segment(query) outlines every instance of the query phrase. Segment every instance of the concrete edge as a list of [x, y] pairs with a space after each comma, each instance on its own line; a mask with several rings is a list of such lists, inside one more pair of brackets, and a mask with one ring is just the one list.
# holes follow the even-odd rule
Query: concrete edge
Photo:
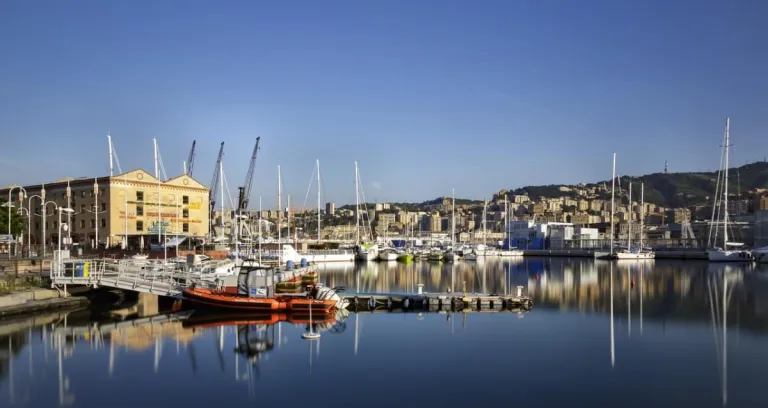
[[21, 304], [3, 307], [0, 308], [0, 317], [19, 315], [58, 309], [84, 307], [90, 303], [87, 298], [78, 296], [78, 297], [55, 298], [42, 300], [31, 300]]

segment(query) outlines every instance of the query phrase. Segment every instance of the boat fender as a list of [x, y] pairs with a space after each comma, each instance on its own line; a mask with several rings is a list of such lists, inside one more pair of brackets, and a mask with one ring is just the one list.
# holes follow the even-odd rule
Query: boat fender
[[404, 309], [408, 309], [410, 305], [410, 300], [409, 298], [405, 298], [403, 301], [403, 307]]
[[392, 307], [393, 302], [391, 297], [388, 297], [387, 302], [387, 308], [389, 309], [393, 308]]
[[356, 295], [353, 300], [354, 300], [354, 305], [356, 310], [357, 310], [359, 303], [358, 297]]
[[372, 296], [369, 300], [368, 304], [370, 309], [372, 310], [375, 309], [376, 305], [376, 300]]

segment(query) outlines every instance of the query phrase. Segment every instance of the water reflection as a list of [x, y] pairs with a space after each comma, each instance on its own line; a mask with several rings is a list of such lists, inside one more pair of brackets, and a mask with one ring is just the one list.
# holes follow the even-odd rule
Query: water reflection
[[[611, 263], [579, 259], [531, 259], [512, 262], [495, 261], [473, 264], [371, 264], [354, 267], [334, 266], [321, 271], [321, 279], [330, 285], [344, 285], [352, 292], [359, 280], [361, 291], [415, 292], [422, 283], [431, 292], [466, 282], [468, 290], [503, 293], [521, 284], [534, 300], [534, 310], [521, 320], [510, 314], [448, 313], [338, 314], [313, 322], [313, 330], [323, 334], [318, 342], [303, 341], [300, 334], [309, 330], [309, 317], [283, 314], [205, 314], [196, 310], [162, 314], [162, 308], [143, 305], [140, 312], [125, 320], [93, 320], [93, 316], [62, 313], [0, 322], [0, 400], [4, 406], [101, 406], [104, 398], [119, 398], [127, 404], [147, 404], [151, 395], [165, 392], [187, 405], [204, 404], [207, 398], [190, 390], [189, 384], [206, 384], [206, 388], [225, 390], [231, 401], [279, 402], [292, 392], [289, 384], [306, 383], [306, 392], [318, 392], [333, 387], [340, 371], [352, 395], [369, 396], [381, 391], [381, 384], [357, 373], [378, 372], [384, 378], [402, 378], [397, 387], [398, 395], [418, 403], [474, 405], [507, 401], [508, 391], [486, 383], [439, 373], [483, 372], [492, 377], [504, 377], [514, 365], [527, 367], [531, 376], [517, 379], [519, 387], [540, 392], [518, 396], [521, 403], [563, 406], [558, 394], [584, 405], [622, 406], [623, 393], [633, 389], [664, 389], [660, 392], [635, 394], [633, 406], [679, 406], [681, 401], [704, 406], [761, 406], [764, 398], [761, 382], [768, 356], [765, 352], [768, 280], [763, 271], [751, 267], [690, 262]], [[405, 369], [421, 364], [434, 366], [438, 381], [426, 380], [422, 371]], [[457, 395], [445, 395], [444, 390], [463, 387], [477, 402], [456, 400]], [[383, 406], [384, 399], [371, 401], [370, 406]]]

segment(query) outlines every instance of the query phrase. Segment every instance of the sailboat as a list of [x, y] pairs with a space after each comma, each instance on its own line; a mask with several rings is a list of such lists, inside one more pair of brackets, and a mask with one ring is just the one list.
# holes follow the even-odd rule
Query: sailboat
[[[726, 117], [726, 123], [724, 139], [725, 140], [723, 153], [724, 161], [722, 183], [723, 183], [721, 203], [722, 209], [718, 209], [718, 195], [716, 186], [715, 203], [713, 207], [713, 220], [716, 213], [722, 213], [723, 237], [723, 248], [717, 247], [712, 248], [707, 251], [709, 262], [752, 262], [752, 253], [745, 249], [739, 249], [745, 244], [737, 242], [729, 242], [728, 237], [728, 184], [730, 133], [730, 120]], [[715, 236], [711, 243], [715, 246], [717, 239], [717, 229], [715, 226]]]
[[448, 262], [452, 262], [460, 259], [460, 255], [456, 253], [455, 230], [455, 190], [452, 190], [452, 207], [451, 230], [451, 248], [443, 254], [444, 259]]
[[643, 246], [644, 209], [644, 184], [641, 184], [641, 215], [640, 238], [639, 248], [633, 251], [631, 244], [632, 228], [631, 230], [633, 216], [632, 205], [632, 185], [630, 182], [629, 193], [629, 199], [630, 213], [628, 229], [627, 249], [617, 252], [616, 255], [617, 259], [622, 260], [649, 260], [655, 258], [655, 254], [651, 249], [646, 250]]
[[505, 241], [507, 249], [501, 249], [498, 254], [503, 257], [516, 257], [523, 256], [524, 252], [516, 248], [511, 246], [511, 237], [509, 233], [509, 228], [510, 224], [509, 219], [509, 214], [508, 203], [506, 193], [505, 196], [505, 206], [504, 225]]
[[378, 255], [378, 245], [375, 243], [365, 243], [361, 242], [360, 237], [360, 188], [358, 164], [355, 160], [355, 187], [356, 209], [355, 213], [356, 221], [356, 243], [355, 250], [357, 259], [363, 261], [372, 261], [377, 259]]

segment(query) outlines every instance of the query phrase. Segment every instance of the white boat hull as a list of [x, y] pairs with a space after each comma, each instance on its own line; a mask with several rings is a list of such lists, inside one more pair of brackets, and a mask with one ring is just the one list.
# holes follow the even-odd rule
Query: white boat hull
[[379, 261], [396, 261], [398, 256], [398, 254], [394, 253], [380, 253], [378, 257]]
[[724, 250], [717, 249], [713, 250], [707, 250], [709, 262], [752, 262], [752, 255], [749, 251], [743, 250]]
[[617, 252], [615, 255], [616, 259], [621, 260], [650, 260], [655, 259], [655, 253], [651, 252]]
[[315, 264], [318, 263], [343, 262], [349, 262], [354, 261], [354, 253], [350, 251], [345, 251], [329, 253], [313, 253], [303, 254], [299, 253], [290, 245], [283, 245], [283, 261], [291, 260], [296, 264], [300, 263], [303, 258], [309, 263]]

